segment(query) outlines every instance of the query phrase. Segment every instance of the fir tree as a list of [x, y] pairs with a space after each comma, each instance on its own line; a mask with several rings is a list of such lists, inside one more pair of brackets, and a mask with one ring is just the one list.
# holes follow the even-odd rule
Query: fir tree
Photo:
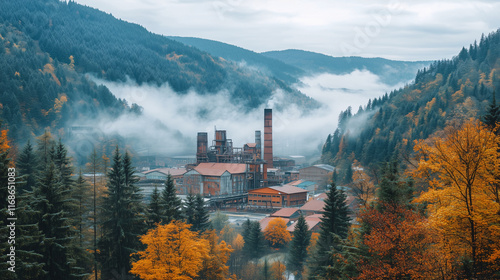
[[[189, 224], [194, 225], [195, 221], [196, 205], [196, 197], [193, 193], [189, 193], [186, 198], [186, 202], [184, 208], [184, 216], [187, 224]], [[190, 228], [193, 229], [193, 227]]]
[[98, 279], [98, 260], [97, 251], [98, 251], [97, 244], [97, 174], [103, 165], [99, 157], [95, 148], [94, 147], [93, 151], [89, 157], [89, 161], [87, 169], [92, 175], [92, 194], [93, 198], [92, 203], [92, 214], [93, 236], [93, 240], [94, 262], [94, 279]]
[[77, 179], [75, 183], [75, 187], [73, 193], [73, 197], [77, 205], [75, 218], [75, 224], [78, 228], [78, 232], [79, 246], [84, 249], [84, 228], [88, 219], [87, 215], [89, 206], [87, 202], [87, 199], [90, 193], [88, 184], [83, 177], [81, 170]]
[[346, 204], [346, 196], [342, 190], [337, 189], [335, 182], [332, 182], [332, 186], [330, 190], [327, 194], [327, 198], [325, 201], [324, 213], [321, 219], [320, 235], [308, 265], [310, 275], [320, 278], [325, 278], [327, 274], [327, 267], [332, 265], [332, 252], [341, 253], [341, 245], [338, 241], [347, 237], [350, 224], [350, 220], [348, 216], [350, 212]]
[[495, 130], [497, 125], [500, 121], [500, 106], [497, 104], [496, 99], [496, 93], [494, 90], [491, 103], [490, 103], [486, 113], [481, 119], [481, 120], [491, 131]]
[[151, 196], [150, 202], [148, 206], [148, 224], [149, 228], [153, 228], [155, 224], [158, 224], [162, 222], [162, 210], [160, 206], [160, 194], [156, 185]]
[[17, 165], [16, 163], [17, 170], [20, 175], [21, 182], [17, 184], [18, 188], [17, 190], [18, 194], [22, 194], [26, 190], [31, 191], [35, 185], [36, 180], [37, 160], [32, 146], [29, 139], [18, 158]]
[[199, 194], [196, 195], [195, 210], [195, 218], [194, 223], [192, 229], [196, 231], [204, 231], [209, 228], [210, 224], [208, 211], [205, 205], [205, 202], [203, 196]]
[[260, 257], [263, 251], [264, 245], [264, 238], [263, 234], [261, 230], [260, 223], [256, 221], [251, 221], [253, 222], [248, 221], [246, 226], [244, 228], [246, 232], [243, 232], [244, 241], [243, 253], [250, 259], [254, 259]]
[[301, 280], [302, 278], [303, 267], [307, 257], [307, 248], [310, 242], [311, 234], [308, 230], [308, 226], [306, 222], [304, 216], [300, 215], [294, 228], [293, 237], [291, 242], [289, 251], [288, 255], [288, 259], [287, 268], [291, 271], [296, 272], [295, 279]]
[[182, 203], [181, 199], [177, 196], [176, 191], [175, 185], [171, 175], [169, 173], [166, 180], [165, 187], [161, 196], [161, 206], [163, 211], [162, 215], [163, 223], [167, 224], [174, 220], [180, 220], [182, 217], [181, 207], [182, 209]]
[[38, 252], [43, 255], [42, 261], [47, 272], [41, 279], [80, 279], [84, 277], [82, 268], [78, 266], [84, 262], [80, 259], [74, 259], [75, 256], [80, 257], [84, 255], [81, 248], [76, 246], [75, 238], [76, 234], [72, 226], [71, 212], [75, 210], [70, 195], [70, 190], [64, 186], [62, 178], [53, 162], [49, 162], [41, 176], [39, 181], [33, 191], [31, 196], [26, 199], [30, 201], [30, 207], [34, 212], [35, 217], [39, 220], [39, 228], [44, 236], [43, 242]]
[[385, 204], [394, 204], [409, 205], [411, 200], [413, 196], [413, 180], [410, 178], [406, 180], [402, 178], [399, 173], [399, 164], [397, 158], [394, 157], [390, 162], [386, 162], [382, 170], [382, 177], [378, 186], [379, 188], [377, 196], [378, 197], [377, 204], [377, 208], [382, 211]]
[[54, 150], [53, 155], [53, 160], [56, 167], [59, 171], [61, 177], [61, 181], [64, 187], [68, 189], [71, 189], [74, 183], [74, 181], [72, 178], [73, 169], [71, 164], [70, 159], [67, 155], [67, 150], [60, 138], [58, 142], [53, 148]]
[[138, 194], [138, 189], [134, 184], [137, 179], [133, 175], [133, 171], [130, 158], [127, 153], [122, 157], [117, 146], [113, 158], [112, 170], [109, 172], [108, 191], [108, 195], [104, 201], [103, 210], [104, 222], [102, 227], [103, 235], [100, 240], [102, 271], [103, 279], [109, 279], [113, 274], [118, 275], [123, 279], [127, 276], [131, 268], [130, 263], [130, 255], [136, 252], [140, 245], [138, 236], [143, 233], [142, 222], [144, 219], [140, 216], [143, 212], [140, 201], [140, 194]]

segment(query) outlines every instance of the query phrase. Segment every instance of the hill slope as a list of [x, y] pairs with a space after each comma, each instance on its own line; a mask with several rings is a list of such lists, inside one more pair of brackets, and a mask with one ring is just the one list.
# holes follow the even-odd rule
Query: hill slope
[[[73, 56], [76, 70], [83, 73], [94, 73], [98, 77], [113, 81], [125, 81], [129, 77], [140, 85], [144, 83], [160, 85], [167, 82], [175, 91], [183, 93], [192, 88], [203, 94], [216, 92], [225, 89], [229, 89], [235, 99], [244, 100], [248, 106], [254, 107], [264, 102], [275, 89], [280, 88], [280, 82], [261, 74], [239, 68], [234, 64], [223, 61], [198, 50], [162, 36], [151, 33], [139, 25], [126, 22], [98, 10], [71, 2], [66, 3], [55, 0], [22, 0], [3, 3], [0, 13], [1, 22], [7, 25], [11, 24], [19, 30], [39, 43], [41, 49], [59, 61], [69, 63], [69, 57]], [[307, 100], [304, 96], [287, 88], [283, 88], [296, 98]]]
[[[26, 139], [31, 135], [40, 134], [45, 127], [64, 128], [64, 121], [75, 119], [80, 114], [89, 111], [96, 115], [99, 111], [120, 114], [129, 110], [123, 101], [118, 100], [104, 87], [98, 87], [84, 76], [88, 73], [109, 81], [126, 82], [131, 80], [136, 84], [161, 85], [166, 83], [180, 95], [194, 89], [198, 94], [214, 94], [224, 90], [228, 92], [232, 102], [248, 110], [266, 103], [277, 89], [284, 92], [287, 102], [297, 104], [303, 108], [311, 108], [317, 106], [316, 102], [288, 86], [280, 80], [211, 56], [207, 53], [162, 36], [150, 33], [141, 26], [116, 19], [112, 15], [72, 2], [63, 2], [55, 0], [2, 1], [0, 12], [1, 39], [0, 52], [2, 66], [0, 70], [2, 77], [0, 91], [2, 107], [0, 115], [11, 128], [16, 130], [14, 139]], [[77, 111], [77, 103], [82, 112]]]
[[409, 81], [413, 79], [417, 70], [427, 66], [430, 62], [423, 61], [415, 62], [397, 61], [380, 58], [344, 57], [334, 57], [317, 53], [299, 50], [285, 50], [281, 51], [273, 51], [261, 53], [265, 56], [276, 59], [293, 66], [301, 68], [311, 74], [327, 72], [334, 74], [347, 74], [357, 69], [361, 70], [365, 69], [379, 76], [384, 83], [390, 85], [395, 85], [400, 83]]
[[294, 66], [289, 65], [279, 60], [265, 56], [261, 54], [245, 49], [232, 45], [216, 41], [205, 39], [190, 37], [169, 36], [168, 38], [178, 41], [187, 45], [192, 46], [206, 52], [216, 57], [221, 57], [227, 60], [246, 63], [249, 67], [256, 67], [279, 79], [289, 83], [293, 83], [298, 81], [297, 78], [305, 74], [304, 70]]
[[365, 165], [372, 165], [382, 161], [387, 161], [396, 150], [400, 151], [411, 152], [414, 140], [427, 138], [432, 134], [454, 121], [459, 121], [473, 117], [477, 118], [483, 115], [491, 100], [495, 88], [500, 88], [500, 29], [488, 36], [483, 36], [478, 44], [471, 44], [468, 49], [464, 48], [457, 56], [450, 60], [435, 61], [429, 68], [419, 71], [413, 84], [371, 101], [357, 113], [353, 114], [350, 108], [340, 114], [338, 128], [333, 135], [329, 135], [322, 152], [322, 160], [329, 163], [340, 164], [351, 161], [354, 157]]

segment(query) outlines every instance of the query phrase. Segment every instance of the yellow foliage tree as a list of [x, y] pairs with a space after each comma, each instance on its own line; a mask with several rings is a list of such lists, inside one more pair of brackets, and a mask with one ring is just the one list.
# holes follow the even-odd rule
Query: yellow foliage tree
[[232, 248], [237, 251], [243, 250], [242, 249], [244, 245], [244, 239], [242, 235], [241, 234], [237, 234], [237, 235], [232, 242]]
[[424, 192], [416, 201], [428, 203], [429, 219], [430, 224], [436, 231], [444, 244], [437, 244], [446, 251], [441, 253], [454, 255], [458, 258], [465, 258], [470, 260], [471, 264], [472, 278], [483, 277], [490, 271], [498, 268], [499, 260], [497, 254], [500, 245], [500, 205], [495, 201], [497, 188], [496, 189], [500, 163], [498, 151], [499, 137], [484, 127], [476, 120], [471, 119], [463, 124], [460, 128], [449, 127], [445, 129], [444, 137], [431, 139], [430, 143], [421, 141], [416, 144], [415, 150], [419, 155], [419, 164], [415, 174], [427, 181], [430, 187], [428, 191]]
[[273, 262], [270, 269], [271, 273], [271, 278], [274, 280], [285, 280], [285, 278], [286, 266], [280, 261], [277, 261]]
[[273, 247], [279, 247], [283, 246], [288, 243], [291, 239], [291, 235], [287, 230], [286, 221], [282, 218], [273, 218], [269, 223], [267, 227], [265, 228], [264, 233], [265, 239], [269, 241]]
[[197, 233], [190, 230], [190, 225], [179, 221], [175, 221], [166, 225], [158, 225], [158, 227], [149, 231], [140, 238], [141, 242], [147, 246], [146, 249], [135, 254], [139, 257], [139, 260], [133, 263], [130, 273], [136, 275], [145, 280], [158, 280], [162, 279], [181, 280], [190, 280], [198, 276], [199, 272], [202, 268], [203, 263], [209, 253], [210, 247], [209, 241], [203, 238], [199, 237]]
[[229, 266], [226, 265], [229, 259], [230, 255], [233, 250], [229, 244], [228, 246], [224, 240], [219, 242], [219, 237], [215, 234], [215, 230], [211, 230], [204, 233], [204, 238], [208, 240], [209, 248], [209, 252], [203, 259], [202, 269], [199, 273], [199, 278], [202, 279], [219, 280], [223, 280], [228, 279], [229, 273]]

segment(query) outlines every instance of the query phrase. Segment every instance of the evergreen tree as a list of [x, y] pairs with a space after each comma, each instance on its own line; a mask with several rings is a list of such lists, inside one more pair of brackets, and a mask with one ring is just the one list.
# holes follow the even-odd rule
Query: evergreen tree
[[[196, 205], [196, 197], [194, 194], [190, 193], [189, 193], [186, 198], [186, 202], [184, 208], [184, 214], [187, 225], [188, 224], [194, 225], [195, 221]], [[193, 229], [193, 227], [190, 228]]]
[[496, 93], [494, 90], [493, 95], [493, 96], [486, 113], [481, 119], [484, 124], [491, 130], [495, 130], [497, 125], [500, 121], [500, 106], [497, 104], [496, 99]]
[[248, 220], [247, 224], [244, 228], [245, 231], [243, 232], [244, 244], [243, 251], [246, 256], [250, 259], [254, 259], [260, 257], [263, 251], [264, 247], [264, 238], [263, 234], [261, 230], [260, 223], [256, 221], [251, 222]]
[[378, 193], [377, 208], [382, 211], [385, 204], [396, 204], [409, 205], [413, 195], [413, 180], [410, 178], [406, 180], [402, 178], [399, 173], [399, 164], [397, 158], [394, 157], [390, 162], [386, 162], [381, 172], [382, 173], [382, 177], [378, 186], [379, 188]]
[[84, 230], [86, 226], [86, 222], [88, 219], [87, 215], [89, 206], [87, 202], [87, 199], [90, 193], [88, 184], [83, 177], [81, 170], [77, 179], [75, 183], [75, 187], [73, 193], [73, 197], [77, 205], [76, 210], [75, 220], [75, 224], [78, 229], [78, 233], [79, 245], [82, 249], [88, 246], [84, 246]]
[[72, 202], [70, 190], [65, 187], [63, 183], [63, 179], [58, 170], [53, 162], [48, 163], [31, 195], [27, 200], [30, 201], [30, 208], [34, 210], [35, 217], [39, 220], [39, 228], [44, 235], [43, 242], [38, 252], [43, 255], [42, 261], [47, 272], [41, 279], [80, 279], [84, 277], [83, 269], [78, 265], [84, 264], [84, 260], [73, 258], [83, 256], [82, 248], [78, 247], [75, 238], [77, 234], [73, 229], [72, 213], [76, 212]]
[[108, 195], [104, 201], [103, 210], [104, 222], [102, 228], [103, 232], [100, 241], [102, 272], [103, 279], [108, 279], [115, 275], [119, 275], [124, 280], [131, 268], [130, 263], [130, 254], [135, 253], [139, 246], [139, 236], [142, 232], [142, 223], [144, 219], [140, 216], [143, 211], [140, 205], [140, 196], [138, 193], [138, 189], [133, 183], [137, 180], [133, 175], [130, 158], [127, 153], [122, 157], [117, 146], [113, 158], [112, 170], [109, 172], [108, 191]]
[[180, 220], [182, 217], [181, 207], [182, 209], [182, 203], [181, 199], [177, 195], [175, 185], [171, 175], [169, 173], [165, 183], [165, 187], [162, 193], [161, 198], [162, 217], [163, 223], [167, 224], [174, 220]]
[[17, 164], [16, 165], [18, 173], [21, 175], [20, 178], [21, 182], [17, 182], [17, 190], [18, 194], [22, 194], [26, 190], [31, 190], [35, 185], [36, 180], [37, 160], [32, 146], [29, 139], [18, 158]]
[[39, 170], [43, 170], [50, 162], [52, 162], [54, 150], [56, 144], [50, 132], [49, 131], [45, 131], [45, 133], [37, 138], [37, 149], [36, 156], [38, 160]]
[[195, 215], [192, 230], [199, 231], [204, 231], [210, 227], [209, 214], [207, 209], [205, 206], [205, 202], [203, 196], [199, 194], [196, 195], [195, 206]]
[[307, 257], [307, 248], [310, 242], [311, 234], [308, 230], [308, 226], [306, 222], [304, 216], [300, 215], [294, 228], [293, 237], [291, 242], [289, 251], [288, 255], [288, 259], [287, 268], [291, 271], [296, 272], [295, 279], [301, 280], [302, 278], [303, 267]]
[[97, 174], [102, 167], [102, 163], [99, 157], [95, 148], [94, 147], [93, 151], [89, 157], [87, 169], [92, 175], [92, 194], [93, 198], [92, 203], [92, 214], [93, 236], [93, 240], [94, 262], [94, 279], [98, 279], [98, 262], [97, 249], [98, 251], [97, 244]]
[[330, 190], [327, 194], [327, 198], [325, 201], [324, 213], [321, 219], [320, 235], [308, 265], [310, 275], [320, 278], [325, 278], [327, 275], [327, 268], [332, 265], [332, 251], [339, 255], [341, 252], [341, 244], [337, 241], [347, 238], [348, 232], [350, 225], [350, 220], [348, 216], [350, 212], [346, 204], [346, 194], [341, 190], [337, 189], [335, 182], [332, 182], [332, 186]]
[[160, 206], [160, 194], [156, 185], [151, 196], [150, 202], [148, 206], [148, 224], [149, 228], [154, 228], [155, 224], [158, 224], [162, 222], [162, 210]]
[[54, 149], [53, 156], [53, 160], [56, 167], [59, 171], [61, 177], [61, 181], [64, 187], [68, 189], [71, 189], [75, 181], [72, 178], [73, 168], [71, 164], [70, 159], [67, 155], [67, 150], [60, 138], [58, 142], [53, 149]]

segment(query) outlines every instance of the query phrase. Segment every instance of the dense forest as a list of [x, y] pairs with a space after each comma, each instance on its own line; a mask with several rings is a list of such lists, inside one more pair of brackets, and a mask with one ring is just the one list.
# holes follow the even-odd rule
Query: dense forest
[[402, 152], [407, 154], [412, 152], [415, 140], [425, 139], [455, 122], [459, 123], [470, 118], [477, 118], [484, 115], [488, 106], [494, 99], [495, 90], [500, 87], [500, 30], [479, 39], [479, 43], [475, 42], [467, 48], [463, 48], [454, 59], [435, 61], [428, 67], [418, 71], [414, 83], [369, 101], [367, 105], [359, 108], [355, 114], [351, 107], [340, 113], [337, 128], [334, 133], [328, 136], [322, 151], [322, 162], [348, 167], [355, 160], [359, 161], [362, 165], [376, 167], [378, 163], [387, 161], [396, 153]]
[[317, 103], [278, 79], [211, 56], [207, 53], [162, 36], [151, 33], [141, 26], [123, 21], [101, 11], [72, 2], [63, 2], [55, 0], [4, 1], [0, 10], [0, 55], [1, 95], [0, 116], [11, 129], [13, 140], [27, 139], [42, 133], [48, 126], [54, 131], [64, 127], [65, 122], [78, 119], [79, 115], [85, 115], [91, 118], [102, 112], [114, 116], [131, 110], [140, 114], [140, 108], [116, 99], [105, 86], [96, 86], [86, 74], [111, 81], [126, 82], [130, 80], [134, 83], [160, 85], [166, 83], [181, 95], [192, 89], [201, 94], [212, 94], [222, 91], [228, 91], [232, 102], [250, 110], [266, 102], [275, 90], [281, 89], [287, 96], [286, 101], [306, 108], [316, 107]]

